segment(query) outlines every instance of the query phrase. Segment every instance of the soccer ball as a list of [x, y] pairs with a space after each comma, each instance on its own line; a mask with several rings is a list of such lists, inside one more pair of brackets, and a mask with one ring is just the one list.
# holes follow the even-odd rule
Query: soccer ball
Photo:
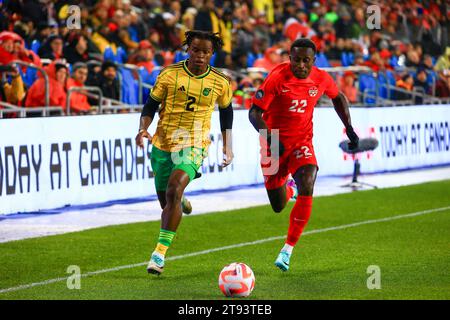
[[223, 268], [219, 276], [219, 287], [223, 294], [228, 297], [248, 297], [254, 289], [255, 281], [255, 277], [253, 272], [249, 266], [243, 263], [231, 263]]

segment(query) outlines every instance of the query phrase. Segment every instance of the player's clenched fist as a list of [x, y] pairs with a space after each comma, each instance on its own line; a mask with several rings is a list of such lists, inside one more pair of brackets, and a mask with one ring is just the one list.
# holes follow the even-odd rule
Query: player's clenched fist
[[232, 148], [225, 148], [224, 146], [223, 151], [223, 161], [222, 166], [225, 167], [229, 165], [232, 161], [234, 157], [234, 155], [231, 149]]
[[143, 148], [144, 147], [143, 138], [147, 138], [150, 142], [152, 138], [152, 137], [148, 132], [147, 130], [141, 129], [138, 133], [135, 138], [136, 145], [141, 148]]

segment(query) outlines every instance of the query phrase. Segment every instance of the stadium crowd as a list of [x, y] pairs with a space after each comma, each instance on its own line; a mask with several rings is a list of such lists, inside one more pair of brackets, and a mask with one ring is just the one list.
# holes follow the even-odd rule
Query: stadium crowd
[[[70, 1], [48, 0], [2, 0], [0, 4], [0, 69], [1, 73], [0, 101], [24, 107], [44, 106], [46, 80], [41, 72], [28, 64], [32, 64], [45, 70], [48, 77], [50, 105], [65, 107], [69, 90], [74, 87], [93, 86], [101, 89], [103, 97], [132, 104], [140, 103], [138, 89], [130, 87], [130, 82], [137, 83], [138, 76], [146, 84], [152, 85], [162, 67], [187, 58], [182, 46], [185, 31], [194, 29], [218, 32], [225, 43], [222, 50], [214, 54], [211, 65], [228, 70], [232, 80], [236, 104], [249, 108], [250, 95], [275, 65], [290, 58], [288, 51], [292, 41], [300, 37], [308, 37], [314, 41], [318, 49], [316, 65], [320, 67], [354, 66], [369, 67], [375, 74], [364, 75], [350, 71], [335, 73], [337, 84], [353, 104], [361, 100], [361, 93], [369, 92], [374, 79], [392, 85], [397, 91], [380, 90], [380, 95], [387, 98], [402, 100], [414, 97], [408, 93], [417, 90], [424, 94], [443, 98], [450, 97], [450, 48], [448, 42], [450, 9], [446, 1], [400, 1], [386, 0], [376, 1], [381, 13], [379, 28], [368, 29], [368, 2], [355, 0], [340, 1], [304, 0], [249, 0], [245, 1], [215, 0], [100, 0]], [[82, 91], [70, 92], [70, 111], [79, 114], [89, 113], [98, 102], [97, 98]], [[149, 88], [139, 88], [143, 97]], [[129, 64], [140, 68], [129, 68]]]

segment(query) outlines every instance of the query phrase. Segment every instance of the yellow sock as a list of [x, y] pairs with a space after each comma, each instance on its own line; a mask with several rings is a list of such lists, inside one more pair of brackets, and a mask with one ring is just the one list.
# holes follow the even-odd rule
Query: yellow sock
[[155, 251], [163, 255], [164, 257], [169, 247], [164, 245], [160, 243], [158, 243], [156, 247]]

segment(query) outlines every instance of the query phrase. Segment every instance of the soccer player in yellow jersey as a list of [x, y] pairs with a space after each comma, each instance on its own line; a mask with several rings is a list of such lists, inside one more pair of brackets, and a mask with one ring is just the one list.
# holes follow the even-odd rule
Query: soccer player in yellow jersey
[[[220, 114], [220, 123], [223, 139], [224, 166], [228, 166], [233, 158], [231, 146], [231, 131], [233, 119], [233, 112], [231, 103], [232, 93], [229, 77], [208, 64], [213, 53], [221, 48], [223, 44], [222, 40], [214, 33], [199, 31], [187, 31], [184, 44], [187, 45], [188, 59], [164, 68], [158, 77], [144, 106], [140, 120], [139, 132], [136, 137], [136, 143], [139, 147], [143, 148], [143, 137], [152, 141], [151, 162], [155, 177], [155, 185], [158, 198], [162, 209], [161, 226], [158, 243], [151, 256], [147, 269], [149, 273], [159, 274], [163, 271], [165, 255], [175, 235], [182, 216], [182, 210], [186, 213], [190, 213], [190, 205], [183, 195], [185, 188], [195, 178], [209, 147], [209, 139], [211, 116], [217, 102]], [[159, 119], [156, 131], [153, 137], [147, 131], [160, 104]]]

